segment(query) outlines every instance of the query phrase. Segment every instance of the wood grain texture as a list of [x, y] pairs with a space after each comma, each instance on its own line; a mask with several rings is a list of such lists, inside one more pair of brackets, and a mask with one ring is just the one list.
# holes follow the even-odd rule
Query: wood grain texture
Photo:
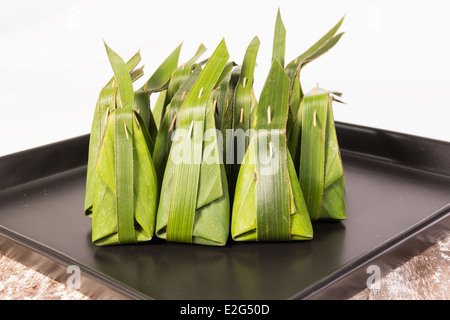
[[381, 278], [379, 288], [373, 289], [368, 288], [357, 294], [350, 299], [355, 300], [446, 300], [450, 299], [450, 234], [420, 254], [414, 257], [402, 265]]
[[48, 277], [5, 256], [0, 254], [0, 299], [3, 300], [89, 300], [90, 298], [73, 289], [68, 288], [66, 285], [53, 280]]

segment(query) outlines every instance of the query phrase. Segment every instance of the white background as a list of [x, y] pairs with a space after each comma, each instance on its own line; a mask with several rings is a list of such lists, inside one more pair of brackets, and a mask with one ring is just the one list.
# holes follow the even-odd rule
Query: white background
[[291, 61], [326, 33], [342, 16], [347, 15], [341, 29], [346, 32], [338, 44], [328, 53], [304, 68], [301, 79], [304, 90], [308, 91], [318, 83], [323, 88], [343, 92], [346, 105], [334, 104], [335, 120], [392, 130], [446, 141], [450, 141], [450, 107], [448, 95], [450, 87], [450, 2], [446, 1], [261, 1], [236, 0], [218, 1], [49, 1], [1, 1], [0, 12], [0, 156], [89, 133], [94, 109], [100, 90], [112, 75], [102, 39], [126, 60], [140, 49], [145, 75], [136, 84], [136, 88], [141, 86], [165, 58], [183, 41], [180, 62], [188, 60], [202, 42], [208, 49], [203, 58], [210, 55], [223, 37], [226, 42], [232, 59], [241, 64], [247, 45], [256, 34], [262, 40], [257, 61], [255, 90], [258, 96], [269, 69], [274, 25], [278, 7], [287, 30], [286, 62]]

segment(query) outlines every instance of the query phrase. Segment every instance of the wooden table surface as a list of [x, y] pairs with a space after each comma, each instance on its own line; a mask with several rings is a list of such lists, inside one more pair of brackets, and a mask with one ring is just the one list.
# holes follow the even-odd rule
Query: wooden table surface
[[450, 299], [450, 234], [446, 237], [400, 266], [381, 278], [380, 287], [376, 289], [366, 289], [352, 297], [353, 300], [446, 300]]
[[[365, 289], [350, 299], [354, 300], [450, 300], [450, 234], [420, 254], [414, 257], [396, 269], [382, 277], [379, 288], [373, 289]], [[24, 300], [28, 299], [39, 300], [90, 300], [91, 298], [73, 289], [69, 288], [64, 284], [55, 281], [42, 274], [0, 254], [0, 300]]]

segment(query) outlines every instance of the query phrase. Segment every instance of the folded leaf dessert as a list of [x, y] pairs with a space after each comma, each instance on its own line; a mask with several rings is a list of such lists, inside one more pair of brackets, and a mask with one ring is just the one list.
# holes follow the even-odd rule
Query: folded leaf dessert
[[[215, 133], [214, 111], [211, 95], [229, 58], [228, 51], [224, 41], [222, 41], [197, 76], [200, 66], [192, 72], [192, 76], [196, 78], [191, 89], [184, 91], [185, 99], [178, 110], [175, 127], [176, 129], [166, 165], [162, 184], [160, 204], [158, 209], [156, 235], [168, 241], [216, 245], [225, 245], [228, 237], [230, 211], [227, 182], [223, 165], [219, 160], [219, 149], [214, 135], [209, 143], [204, 143], [204, 133], [211, 130]], [[183, 85], [179, 89], [184, 90]]]
[[345, 179], [334, 123], [332, 104], [334, 97], [333, 93], [324, 90], [320, 88], [315, 88], [303, 98], [301, 109], [302, 113], [301, 121], [302, 125], [300, 163], [299, 175], [301, 187], [303, 191], [311, 220], [340, 220], [346, 218], [345, 201]]
[[131, 78], [126, 65], [120, 57], [107, 46], [106, 47], [115, 76], [111, 86], [119, 87], [114, 98], [106, 111], [103, 137], [99, 144], [98, 154], [93, 174], [92, 227], [92, 240], [95, 244], [104, 245], [127, 243], [150, 240], [154, 234], [155, 219], [158, 194], [156, 174], [151, 155], [154, 148], [145, 123], [138, 112], [133, 109], [134, 104], [134, 93]]
[[286, 127], [288, 111], [289, 80], [278, 60], [274, 59], [270, 72], [259, 100], [255, 118], [255, 130], [252, 134], [250, 143], [240, 169], [235, 191], [232, 220], [231, 233], [234, 240], [277, 241], [312, 239], [313, 233], [311, 223], [294, 166], [287, 146]]
[[[313, 222], [325, 219], [338, 221], [346, 218], [345, 205], [345, 178], [334, 123], [332, 104], [341, 94], [316, 87], [307, 94], [303, 93], [300, 77], [302, 68], [328, 51], [339, 41], [343, 33], [336, 33], [342, 24], [343, 18], [324, 36], [301, 55], [285, 65], [286, 30], [278, 10], [274, 32], [270, 68], [258, 100], [254, 94], [255, 75], [260, 39], [256, 36], [248, 44], [241, 64], [231, 60], [225, 40], [220, 41], [212, 54], [204, 60], [199, 59], [207, 50], [202, 44], [189, 60], [179, 65], [181, 44], [163, 61], [148, 80], [136, 91], [132, 86], [144, 73], [143, 67], [136, 68], [141, 59], [139, 51], [127, 62], [105, 44], [106, 51], [112, 68], [113, 77], [100, 92], [92, 123], [86, 181], [85, 215], [92, 218], [92, 242], [99, 246], [135, 243], [149, 241], [155, 236], [163, 241], [224, 247], [230, 241], [284, 241], [313, 239]], [[158, 93], [154, 106], [150, 105], [150, 96]]]

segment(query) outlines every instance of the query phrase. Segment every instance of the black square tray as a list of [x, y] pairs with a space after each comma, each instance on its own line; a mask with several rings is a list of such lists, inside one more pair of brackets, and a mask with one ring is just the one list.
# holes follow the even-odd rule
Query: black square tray
[[450, 228], [450, 143], [377, 129], [337, 122], [336, 126], [346, 176], [347, 220], [340, 222], [314, 222], [314, 239], [310, 241], [282, 243], [236, 243], [231, 241], [224, 247], [213, 247], [168, 243], [155, 238], [151, 242], [135, 245], [96, 247], [91, 242], [91, 220], [85, 217], [83, 211], [86, 167], [89, 135], [83, 136], [6, 156], [0, 159], [0, 252], [41, 272], [65, 284], [68, 278], [67, 267], [74, 264], [80, 267], [82, 277], [80, 291], [96, 299], [314, 299], [346, 299], [364, 289], [368, 278], [367, 267], [374, 264], [385, 274], [447, 234]]

